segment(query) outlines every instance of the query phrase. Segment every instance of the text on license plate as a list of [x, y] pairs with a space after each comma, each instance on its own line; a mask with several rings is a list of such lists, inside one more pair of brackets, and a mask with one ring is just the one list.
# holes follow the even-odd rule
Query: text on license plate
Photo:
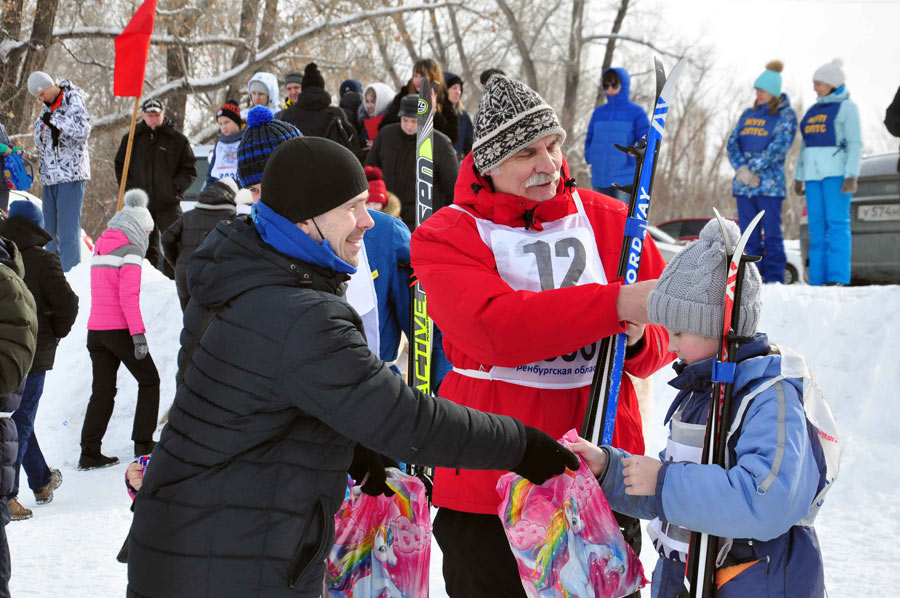
[[892, 203], [888, 204], [866, 205], [858, 205], [857, 219], [865, 221], [877, 221], [900, 220], [900, 203]]

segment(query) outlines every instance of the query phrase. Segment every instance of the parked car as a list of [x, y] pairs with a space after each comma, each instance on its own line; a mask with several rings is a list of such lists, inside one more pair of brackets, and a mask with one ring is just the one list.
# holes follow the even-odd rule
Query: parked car
[[683, 249], [685, 243], [679, 241], [655, 226], [648, 225], [647, 230], [663, 257], [667, 264], [673, 257]]
[[[709, 220], [709, 218], [680, 218], [663, 222], [657, 225], [658, 229], [676, 238], [679, 242], [686, 243], [697, 239], [701, 230]], [[805, 281], [807, 277], [801, 277], [801, 274], [805, 274], [804, 258], [801, 254], [799, 240], [784, 240], [784, 247], [787, 260], [785, 271], [785, 284], [792, 284]], [[737, 219], [728, 218], [737, 224]]]
[[[864, 157], [861, 162], [857, 193], [852, 198], [850, 212], [850, 224], [852, 241], [851, 256], [851, 284], [887, 283], [900, 284], [900, 174], [898, 170], [898, 151]], [[804, 266], [808, 265], [809, 233], [805, 209], [800, 226], [800, 243]]]

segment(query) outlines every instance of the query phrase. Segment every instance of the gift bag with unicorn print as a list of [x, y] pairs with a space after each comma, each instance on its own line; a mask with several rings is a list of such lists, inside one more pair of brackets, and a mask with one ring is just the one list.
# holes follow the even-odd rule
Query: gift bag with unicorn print
[[325, 598], [414, 598], [428, 595], [431, 536], [430, 514], [423, 483], [418, 478], [405, 474], [394, 468], [388, 468], [387, 472], [387, 485], [396, 493], [390, 497], [382, 495], [375, 497], [366, 495], [349, 480], [346, 498], [335, 516], [335, 542], [326, 562]]
[[[530, 598], [617, 598], [631, 594], [646, 584], [640, 560], [625, 541], [603, 493], [585, 461], [581, 460], [579, 470], [557, 476], [538, 486], [511, 472], [501, 477], [496, 488], [501, 497], [499, 514], [515, 558], [526, 594]], [[565, 445], [577, 441], [577, 431], [571, 429], [560, 442]]]

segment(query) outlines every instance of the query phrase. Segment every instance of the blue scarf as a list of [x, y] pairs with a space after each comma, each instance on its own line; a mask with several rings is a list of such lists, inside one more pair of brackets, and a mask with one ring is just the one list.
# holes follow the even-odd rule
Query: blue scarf
[[280, 252], [308, 263], [312, 263], [340, 273], [351, 274], [356, 273], [356, 268], [342, 260], [336, 255], [327, 239], [320, 244], [287, 219], [276, 212], [260, 200], [255, 204], [256, 208], [253, 222], [263, 241]]

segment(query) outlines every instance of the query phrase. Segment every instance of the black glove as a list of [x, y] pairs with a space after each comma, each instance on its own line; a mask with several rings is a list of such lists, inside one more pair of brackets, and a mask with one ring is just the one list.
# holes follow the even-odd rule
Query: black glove
[[132, 336], [134, 347], [134, 352], [136, 360], [143, 360], [149, 353], [149, 349], [146, 338], [144, 334], [136, 334]]
[[398, 463], [390, 458], [381, 455], [357, 443], [354, 450], [353, 459], [348, 470], [349, 475], [358, 483], [362, 483], [361, 491], [371, 496], [377, 496], [383, 494], [389, 497], [394, 495], [394, 491], [387, 486], [385, 467], [398, 467]]
[[54, 147], [58, 146], [59, 141], [60, 131], [57, 127], [50, 122], [51, 116], [51, 112], [48, 111], [42, 114], [41, 119], [44, 124], [50, 129], [52, 142]]
[[529, 426], [525, 426], [526, 445], [525, 452], [521, 461], [512, 471], [539, 486], [552, 477], [564, 472], [566, 468], [576, 471], [579, 467], [579, 460], [574, 454], [549, 436], [540, 430]]

